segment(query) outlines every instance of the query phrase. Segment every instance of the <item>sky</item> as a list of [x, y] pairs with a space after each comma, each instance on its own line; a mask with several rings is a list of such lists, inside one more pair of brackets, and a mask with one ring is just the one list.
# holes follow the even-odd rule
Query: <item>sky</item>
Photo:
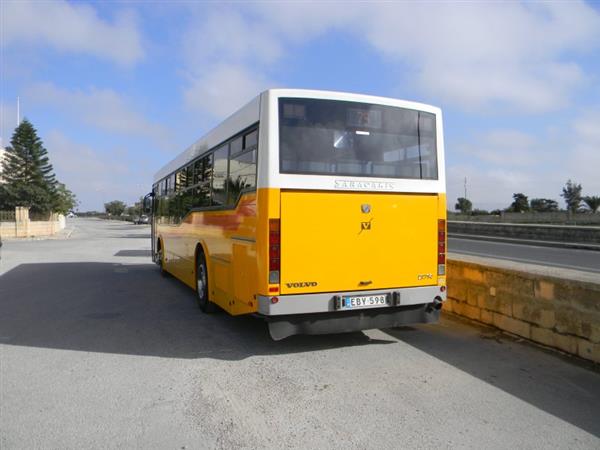
[[443, 108], [444, 119], [448, 205], [450, 210], [466, 188], [475, 208], [506, 208], [512, 201], [512, 193], [523, 192], [530, 198], [551, 198], [565, 206], [559, 193], [569, 178], [583, 185], [583, 195], [600, 195], [600, 2], [568, 1], [538, 2], [501, 1], [479, 2], [274, 2], [116, 1], [90, 2], [3, 0], [0, 4], [0, 128], [3, 145], [7, 145], [17, 123], [17, 96], [21, 115], [32, 122], [43, 141], [59, 180], [65, 183], [80, 199], [80, 210], [102, 210], [105, 202], [117, 199], [131, 204], [150, 190], [154, 173], [231, 113], [265, 89], [278, 87], [323, 89], [371, 94], [432, 104]]

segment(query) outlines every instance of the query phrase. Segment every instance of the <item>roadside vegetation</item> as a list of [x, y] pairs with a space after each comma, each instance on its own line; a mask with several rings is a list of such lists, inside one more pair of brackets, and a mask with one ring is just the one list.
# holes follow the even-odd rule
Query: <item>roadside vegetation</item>
[[565, 184], [560, 194], [564, 201], [565, 206], [562, 210], [556, 200], [547, 198], [534, 198], [530, 199], [523, 193], [514, 193], [512, 201], [506, 208], [489, 211], [481, 209], [474, 209], [471, 201], [463, 197], [458, 198], [454, 207], [456, 211], [448, 211], [449, 220], [460, 220], [492, 222], [543, 223], [591, 225], [600, 225], [600, 196], [594, 195], [583, 195], [582, 185], [569, 179]]
[[118, 220], [136, 222], [143, 214], [143, 198], [140, 198], [140, 200], [129, 207], [125, 202], [118, 200], [114, 200], [104, 204], [104, 211], [87, 211], [78, 213], [79, 217], [92, 217], [110, 220]]

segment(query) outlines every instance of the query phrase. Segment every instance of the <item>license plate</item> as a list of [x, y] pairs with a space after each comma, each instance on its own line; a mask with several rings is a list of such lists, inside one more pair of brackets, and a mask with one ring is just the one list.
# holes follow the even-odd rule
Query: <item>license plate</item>
[[353, 309], [361, 309], [377, 307], [389, 306], [389, 302], [388, 297], [385, 293], [381, 295], [357, 296], [342, 296], [339, 300], [338, 309], [346, 310]]

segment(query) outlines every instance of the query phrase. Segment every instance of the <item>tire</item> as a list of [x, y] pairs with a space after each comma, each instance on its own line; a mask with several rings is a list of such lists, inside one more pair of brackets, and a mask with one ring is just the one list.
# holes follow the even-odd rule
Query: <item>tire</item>
[[216, 305], [208, 299], [208, 272], [204, 254], [200, 251], [197, 258], [196, 275], [196, 280], [197, 302], [200, 309], [205, 313], [213, 313], [216, 309]]
[[161, 244], [157, 252], [159, 269], [162, 276], [166, 277], [170, 274], [165, 270], [164, 265], [164, 259], [163, 248]]

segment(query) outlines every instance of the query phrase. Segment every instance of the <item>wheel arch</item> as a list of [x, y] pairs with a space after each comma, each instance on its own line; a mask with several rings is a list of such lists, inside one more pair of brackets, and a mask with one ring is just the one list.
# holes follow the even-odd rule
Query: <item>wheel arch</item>
[[[196, 243], [194, 254], [194, 261], [197, 261], [200, 253], [201, 251], [204, 255], [206, 260], [208, 253], [206, 245], [203, 241], [200, 241]], [[208, 259], [207, 261], [207, 267], [208, 265]]]

